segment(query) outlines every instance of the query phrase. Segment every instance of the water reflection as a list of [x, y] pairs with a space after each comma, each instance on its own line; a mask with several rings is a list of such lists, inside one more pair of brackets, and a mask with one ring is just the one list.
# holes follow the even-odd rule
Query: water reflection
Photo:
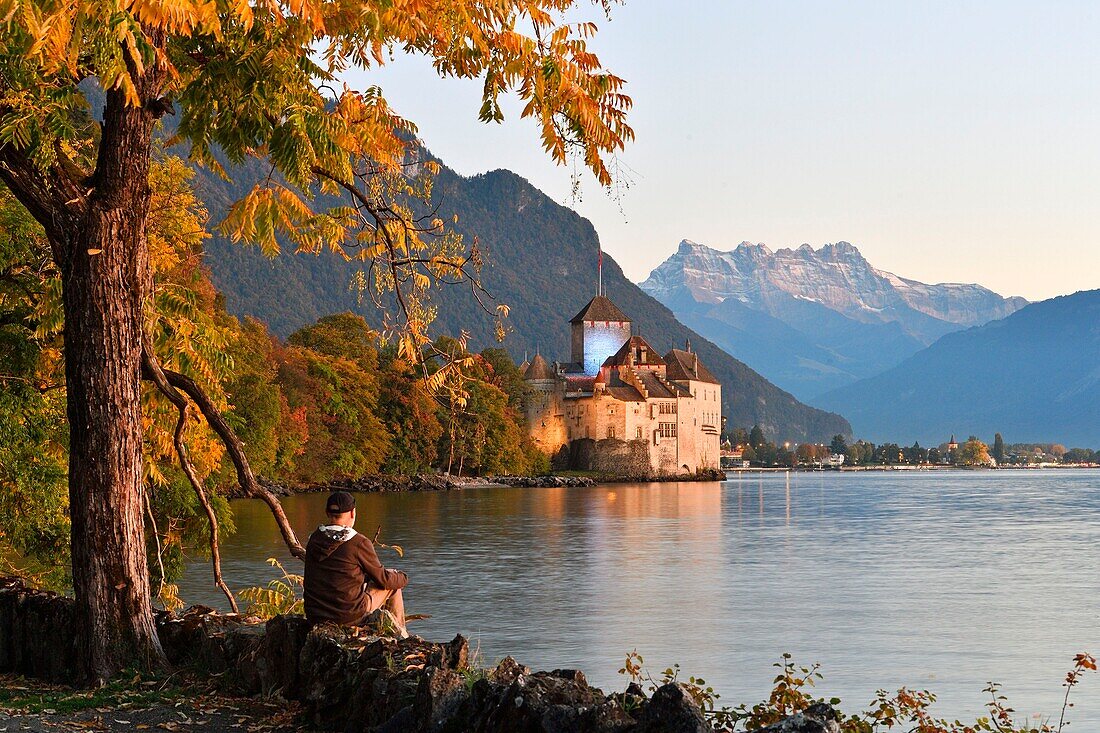
[[[870, 700], [877, 687], [924, 686], [940, 693], [942, 715], [972, 717], [980, 712], [984, 682], [998, 679], [1019, 711], [1057, 711], [1061, 678], [1074, 651], [1100, 651], [1100, 583], [1094, 570], [1100, 557], [1100, 471], [894, 474], [778, 474], [738, 476], [722, 484], [636, 484], [577, 489], [490, 489], [443, 493], [359, 495], [360, 530], [405, 547], [406, 558], [382, 557], [413, 577], [406, 597], [410, 612], [433, 614], [413, 629], [427, 637], [445, 639], [460, 631], [479, 641], [487, 661], [510, 653], [538, 667], [579, 666], [599, 685], [622, 687], [614, 672], [635, 646], [655, 671], [675, 662], [714, 685], [728, 701], [754, 701], [766, 693], [772, 664], [783, 650], [824, 665], [826, 696], [836, 694], [853, 705]], [[273, 576], [263, 560], [274, 555], [291, 563], [267, 510], [257, 501], [234, 503], [239, 531], [224, 542], [225, 576], [235, 589], [268, 581]], [[323, 495], [293, 497], [284, 502], [290, 522], [305, 536], [320, 520]], [[1073, 717], [1080, 731], [1100, 727], [1100, 678], [1084, 682]], [[190, 602], [222, 603], [201, 562], [189, 568], [181, 590]]]

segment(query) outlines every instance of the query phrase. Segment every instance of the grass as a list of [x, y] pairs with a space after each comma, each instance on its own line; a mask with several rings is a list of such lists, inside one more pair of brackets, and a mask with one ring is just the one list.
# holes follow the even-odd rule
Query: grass
[[64, 714], [104, 708], [117, 709], [145, 707], [176, 700], [183, 696], [184, 689], [171, 684], [171, 678], [157, 679], [143, 679], [140, 675], [112, 681], [103, 687], [95, 689], [78, 689], [56, 685], [51, 685], [18, 677], [2, 675], [0, 679], [0, 710], [30, 714]]

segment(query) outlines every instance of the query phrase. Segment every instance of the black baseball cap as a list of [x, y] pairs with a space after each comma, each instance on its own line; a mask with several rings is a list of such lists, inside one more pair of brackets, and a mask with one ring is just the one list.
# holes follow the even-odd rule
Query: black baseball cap
[[326, 503], [326, 512], [332, 515], [345, 513], [351, 511], [355, 508], [355, 500], [353, 495], [346, 491], [336, 491], [330, 495]]

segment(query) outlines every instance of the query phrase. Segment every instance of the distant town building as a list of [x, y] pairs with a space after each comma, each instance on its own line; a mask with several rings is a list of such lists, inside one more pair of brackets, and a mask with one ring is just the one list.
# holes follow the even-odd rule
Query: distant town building
[[661, 355], [643, 337], [632, 335], [632, 321], [602, 293], [591, 300], [571, 321], [571, 353], [569, 363], [551, 363], [537, 353], [523, 373], [532, 391], [525, 408], [530, 433], [541, 449], [573, 468], [603, 470], [632, 474], [673, 474], [719, 467], [721, 424], [721, 386], [688, 345]]

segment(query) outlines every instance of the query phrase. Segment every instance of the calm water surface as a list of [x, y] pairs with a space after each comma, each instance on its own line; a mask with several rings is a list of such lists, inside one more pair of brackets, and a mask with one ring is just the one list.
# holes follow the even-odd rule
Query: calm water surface
[[[576, 489], [479, 489], [440, 493], [359, 495], [359, 530], [405, 547], [404, 559], [383, 551], [382, 560], [411, 574], [405, 600], [410, 612], [432, 614], [412, 627], [421, 636], [446, 641], [459, 631], [478, 644], [487, 663], [509, 654], [536, 668], [579, 667], [598, 685], [617, 690], [625, 683], [616, 673], [626, 653], [636, 648], [654, 673], [677, 661], [689, 673], [706, 678], [728, 703], [755, 702], [770, 690], [771, 664], [786, 650], [801, 662], [820, 662], [825, 678], [820, 693], [839, 696], [852, 711], [872, 698], [877, 688], [920, 687], [939, 693], [939, 714], [972, 718], [981, 712], [985, 682], [997, 679], [1019, 712], [1057, 716], [1063, 691], [1060, 684], [1074, 652], [1100, 653], [1100, 471], [1083, 471], [917, 472], [749, 474], [718, 484], [635, 484]], [[224, 575], [234, 589], [265, 583], [274, 576], [264, 560], [274, 555], [295, 568], [264, 505], [248, 500], [234, 503], [238, 532], [223, 542]], [[1072, 716], [1077, 731], [1100, 731], [1100, 675], [1079, 687]], [[301, 540], [322, 520], [324, 495], [304, 495], [283, 500]], [[181, 583], [185, 600], [221, 606], [206, 564], [197, 557]]]

